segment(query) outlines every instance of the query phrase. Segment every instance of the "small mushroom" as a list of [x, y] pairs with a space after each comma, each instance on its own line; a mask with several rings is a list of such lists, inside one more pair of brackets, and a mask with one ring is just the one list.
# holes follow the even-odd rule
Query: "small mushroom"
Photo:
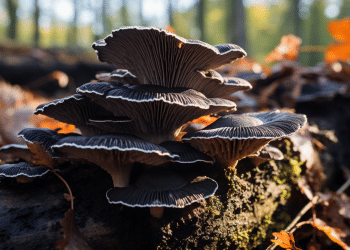
[[98, 81], [107, 82], [113, 81], [114, 82], [119, 82], [124, 84], [135, 85], [140, 84], [140, 83], [136, 77], [137, 76], [135, 76], [127, 70], [123, 69], [119, 69], [115, 70], [110, 73], [101, 73], [96, 75], [96, 77]]
[[237, 161], [258, 151], [265, 145], [273, 140], [288, 136], [294, 133], [306, 124], [306, 116], [284, 112], [277, 111], [279, 110], [261, 113], [250, 113], [239, 115], [228, 115], [223, 117], [201, 130], [188, 133], [182, 137], [182, 141], [187, 141], [201, 152], [204, 152], [215, 158], [221, 167], [228, 167], [233, 170], [236, 165]]
[[53, 157], [58, 157], [58, 154], [50, 147], [54, 144], [61, 139], [68, 136], [72, 137], [79, 136], [79, 135], [74, 133], [64, 134], [59, 134], [58, 135], [57, 130], [53, 130], [45, 128], [29, 128], [22, 130], [18, 135], [18, 136], [23, 138], [26, 142], [26, 143], [30, 143], [39, 142], [52, 156]]
[[124, 188], [116, 187], [108, 190], [106, 195], [109, 203], [116, 204], [122, 204], [131, 207], [150, 207], [150, 212], [153, 217], [161, 218], [164, 212], [164, 207], [182, 208], [193, 203], [211, 196], [216, 192], [218, 185], [215, 181], [207, 177], [203, 176], [190, 177], [186, 178], [168, 169], [160, 168], [151, 168], [149, 171], [140, 176], [133, 185]]
[[183, 163], [191, 163], [200, 162], [209, 163], [213, 163], [213, 159], [208, 155], [198, 151], [190, 145], [191, 144], [175, 141], [169, 141], [159, 144], [163, 147], [172, 153], [177, 155], [179, 156], [171, 160], [172, 162]]
[[77, 89], [78, 92], [93, 99], [93, 101], [110, 111], [117, 117], [130, 117], [133, 121], [129, 123], [122, 123], [118, 124], [105, 122], [96, 122], [96, 120], [90, 120], [90, 124], [109, 131], [113, 133], [129, 133], [156, 144], [166, 141], [172, 141], [179, 133], [183, 125], [187, 122], [201, 116], [221, 111], [230, 110], [235, 110], [235, 103], [231, 101], [219, 98], [207, 98], [199, 92], [194, 90], [181, 88], [171, 89], [165, 87], [150, 85], [139, 85], [131, 86], [118, 83], [95, 82], [85, 84]]
[[279, 149], [275, 147], [270, 145], [265, 145], [261, 150], [257, 152], [257, 155], [254, 155], [248, 156], [254, 165], [259, 166], [259, 165], [268, 161], [272, 159], [275, 160], [283, 160], [284, 158], [283, 154]]
[[20, 163], [12, 164], [6, 164], [0, 165], [0, 174], [1, 176], [10, 177], [15, 177], [17, 182], [20, 183], [26, 183], [30, 182], [36, 177], [42, 176], [47, 173], [50, 169], [48, 167], [44, 166], [39, 166], [33, 167], [29, 164], [25, 162], [18, 162]]
[[83, 135], [87, 136], [91, 136], [106, 133], [108, 132], [99, 128], [87, 124], [90, 118], [98, 116], [103, 116], [110, 117], [114, 115], [102, 107], [93, 102], [85, 96], [77, 94], [74, 95], [70, 96], [39, 105], [35, 110], [34, 114], [40, 114], [51, 117], [59, 121], [66, 123], [75, 125], [79, 129]]
[[65, 157], [72, 159], [83, 159], [95, 163], [110, 174], [112, 178], [115, 187], [125, 187], [129, 185], [130, 173], [134, 162], [144, 163], [150, 165], [159, 165], [178, 156], [177, 154], [172, 154], [164, 148], [131, 135], [116, 134], [112, 135], [101, 135], [90, 137], [82, 136], [66, 137], [60, 140], [52, 146], [53, 149], [65, 154]]
[[33, 158], [33, 153], [28, 149], [27, 145], [19, 144], [9, 144], [0, 148], [0, 158], [3, 162], [10, 163], [8, 162], [13, 162], [19, 159], [22, 159], [27, 162], [32, 162]]

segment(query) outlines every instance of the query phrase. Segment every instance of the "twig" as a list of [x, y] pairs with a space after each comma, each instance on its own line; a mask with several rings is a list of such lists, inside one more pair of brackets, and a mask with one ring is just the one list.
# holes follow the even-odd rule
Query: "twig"
[[70, 188], [67, 182], [52, 168], [52, 169], [54, 173], [65, 185], [68, 190], [69, 194], [71, 198], [71, 209], [74, 210], [74, 208], [73, 199], [74, 199]]
[[[305, 213], [311, 208], [312, 208], [314, 201], [315, 203], [318, 201], [322, 201], [322, 199], [317, 195], [316, 195], [313, 200], [306, 204], [302, 210], [298, 213], [296, 217], [289, 225], [284, 231], [289, 232], [293, 231], [292, 230], [292, 229]], [[350, 177], [336, 192], [336, 194], [340, 194], [344, 192], [350, 185]], [[274, 248], [279, 244], [273, 243], [265, 250], [271, 250], [276, 249]], [[302, 225], [301, 223], [300, 225]]]
[[309, 46], [302, 46], [299, 48], [299, 52], [325, 52], [327, 50], [327, 46], [316, 46], [313, 45]]

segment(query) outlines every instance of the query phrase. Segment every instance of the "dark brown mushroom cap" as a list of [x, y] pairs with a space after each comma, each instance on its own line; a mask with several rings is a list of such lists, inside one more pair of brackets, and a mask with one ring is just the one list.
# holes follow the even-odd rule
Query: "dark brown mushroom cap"
[[204, 139], [219, 138], [232, 140], [233, 139], [250, 139], [254, 138], [259, 139], [277, 139], [291, 135], [306, 124], [307, 119], [305, 115], [277, 111], [262, 112], [260, 113], [249, 113], [238, 115], [230, 115], [224, 116], [203, 129], [198, 131], [188, 133], [183, 136], [183, 140], [188, 140], [196, 138]]
[[199, 176], [195, 178], [187, 179], [171, 171], [158, 171], [160, 170], [147, 173], [139, 177], [135, 184], [125, 188], [113, 188], [109, 190], [106, 195], [109, 203], [116, 204], [121, 204], [132, 207], [165, 207], [182, 208], [195, 202], [213, 196], [219, 185], [213, 180], [204, 176]]
[[237, 161], [258, 151], [272, 140], [281, 138], [292, 134], [306, 124], [306, 116], [304, 115], [275, 111], [261, 113], [249, 113], [242, 115], [228, 115], [223, 117], [201, 130], [188, 133], [182, 137], [182, 140], [187, 141], [199, 151], [207, 153], [216, 159], [219, 164], [223, 167], [233, 167]]
[[26, 161], [27, 162], [31, 162], [33, 159], [33, 154], [26, 145], [20, 144], [9, 144], [0, 148], [0, 160], [4, 162], [12, 162], [18, 159], [22, 159]]
[[[143, 140], [135, 136], [120, 134], [114, 134], [112, 135], [100, 135], [91, 137], [81, 136], [69, 136], [62, 139], [53, 145], [52, 148], [66, 154], [68, 158], [83, 159], [93, 162], [101, 166], [105, 161], [114, 160], [118, 162], [139, 162], [152, 165], [158, 165], [178, 156], [172, 153], [160, 146]], [[110, 159], [105, 156], [110, 155]]]
[[179, 163], [192, 163], [199, 162], [212, 163], [213, 159], [208, 155], [198, 151], [190, 145], [191, 144], [175, 141], [168, 141], [160, 144], [160, 146], [164, 147], [165, 148], [172, 153], [176, 154], [179, 156], [172, 160], [171, 161]]
[[136, 76], [139, 80], [141, 84], [149, 84], [163, 86], [172, 88], [177, 87], [181, 87], [194, 88], [191, 85], [204, 77], [198, 71], [206, 71], [217, 68], [222, 65], [227, 64], [246, 55], [245, 51], [237, 45], [228, 44], [213, 46], [197, 40], [188, 40], [178, 36], [165, 30], [149, 27], [125, 27], [114, 31], [109, 36], [94, 43], [92, 46], [97, 53], [100, 61], [113, 64], [119, 68], [126, 69]]
[[136, 84], [140, 84], [139, 80], [131, 73], [127, 70], [122, 69], [118, 69], [108, 73], [101, 73], [96, 75], [97, 80], [100, 81], [107, 82], [111, 81], [118, 82], [125, 84], [135, 85]]
[[12, 164], [6, 164], [0, 165], [0, 175], [7, 177], [15, 177], [24, 176], [32, 178], [42, 176], [47, 173], [50, 169], [48, 167], [44, 166], [39, 166], [33, 167], [29, 164], [25, 162], [18, 162], [20, 163]]
[[54, 100], [50, 102], [39, 105], [35, 110], [34, 114], [40, 114], [51, 117], [57, 120], [65, 123], [72, 124], [79, 128], [83, 135], [90, 136], [106, 133], [108, 132], [93, 126], [86, 125], [89, 119], [98, 115], [101, 116], [112, 116], [112, 113], [106, 110], [102, 107], [93, 102], [87, 97], [79, 94], [75, 94], [61, 99]]
[[137, 85], [133, 86], [116, 83], [94, 82], [96, 83], [88, 83], [78, 88], [77, 91], [82, 94], [86, 95], [92, 99], [98, 104], [110, 111], [116, 116], [124, 116], [129, 117], [134, 120], [127, 124], [115, 124], [103, 122], [96, 123], [90, 119], [90, 124], [115, 133], [127, 133], [136, 135], [146, 140], [157, 144], [166, 141], [174, 140], [182, 125], [189, 121], [197, 118], [201, 116], [225, 110], [235, 110], [235, 103], [228, 100], [217, 98], [207, 98], [199, 92], [194, 90], [181, 88], [171, 89], [165, 87], [150, 85]]
[[324, 79], [326, 78], [321, 78], [320, 80], [313, 84], [306, 84], [302, 86], [302, 91], [300, 95], [297, 100], [299, 102], [308, 102], [318, 100], [328, 101], [333, 99], [337, 94], [343, 94], [346, 92], [347, 88], [346, 84], [341, 84]]

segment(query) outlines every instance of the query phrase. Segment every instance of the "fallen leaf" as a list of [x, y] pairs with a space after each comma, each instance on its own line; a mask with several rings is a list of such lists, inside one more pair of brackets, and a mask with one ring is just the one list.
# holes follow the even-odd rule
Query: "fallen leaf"
[[33, 159], [34, 157], [34, 162], [32, 162], [36, 165], [44, 165], [48, 167], [53, 170], [56, 163], [53, 159], [51, 155], [45, 148], [45, 147], [38, 142], [33, 142], [35, 143], [27, 143], [27, 145], [30, 151], [34, 154]]
[[277, 244], [281, 247], [286, 249], [295, 250], [301, 250], [301, 249], [296, 247], [295, 244], [294, 238], [292, 233], [287, 233], [287, 232], [283, 230], [279, 232], [281, 233], [273, 233], [273, 237], [274, 236], [278, 239], [276, 240], [270, 240], [273, 242]]
[[350, 247], [341, 239], [345, 236], [343, 231], [338, 228], [334, 228], [329, 226], [325, 222], [318, 218], [317, 217], [314, 221], [313, 226], [322, 231], [334, 242], [341, 246], [342, 248], [346, 250], [350, 250]]
[[56, 248], [60, 250], [91, 250], [91, 249], [86, 241], [83, 237], [82, 233], [79, 230], [76, 224], [74, 216], [74, 211], [73, 209], [69, 209], [65, 214], [65, 218], [60, 221], [61, 227], [62, 225], [64, 236], [63, 234], [63, 239], [60, 240], [56, 242]]
[[344, 19], [336, 21], [331, 21], [329, 22], [327, 27], [330, 34], [336, 41], [336, 43], [330, 44], [327, 49], [325, 53], [325, 61], [329, 63], [336, 61], [343, 61], [345, 62], [349, 60], [350, 56], [350, 18], [344, 18]]
[[282, 36], [280, 44], [273, 50], [275, 51], [270, 52], [265, 59], [266, 62], [270, 63], [278, 61], [285, 61], [283, 60], [293, 61], [297, 59], [299, 55], [299, 48], [302, 42], [302, 40], [298, 37], [292, 34], [290, 34], [286, 36]]

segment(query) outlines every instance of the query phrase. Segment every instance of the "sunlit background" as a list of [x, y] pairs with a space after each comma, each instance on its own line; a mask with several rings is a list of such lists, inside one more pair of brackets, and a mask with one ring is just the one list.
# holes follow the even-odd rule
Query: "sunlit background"
[[[14, 42], [18, 44], [32, 45], [44, 48], [51, 47], [74, 47], [88, 49], [93, 41], [105, 37], [113, 30], [123, 26], [134, 25], [153, 26], [161, 28], [171, 26], [177, 34], [186, 38], [200, 39], [214, 45], [229, 42], [238, 44], [245, 49], [250, 57], [262, 62], [264, 57], [278, 44], [281, 37], [287, 34], [295, 34], [301, 38], [304, 46], [311, 45], [326, 46], [332, 40], [327, 31], [327, 23], [333, 19], [340, 19], [350, 14], [350, 0], [254, 0], [169, 0], [165, 1], [149, 0], [58, 0], [0, 0], [0, 38], [3, 44]], [[314, 53], [301, 54], [301, 62], [305, 65], [313, 65], [323, 60], [322, 53], [312, 52]]]

